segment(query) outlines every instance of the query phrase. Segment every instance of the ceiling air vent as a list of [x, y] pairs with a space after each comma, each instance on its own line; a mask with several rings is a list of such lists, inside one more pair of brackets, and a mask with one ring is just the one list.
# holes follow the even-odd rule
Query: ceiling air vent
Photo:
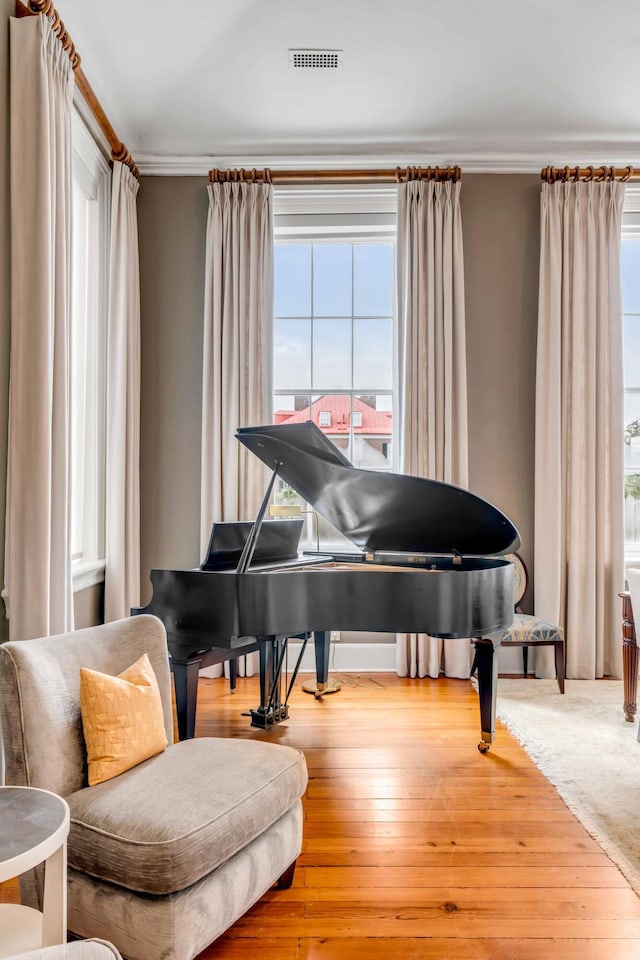
[[293, 69], [332, 70], [342, 69], [343, 51], [339, 50], [299, 49], [289, 49], [289, 67]]

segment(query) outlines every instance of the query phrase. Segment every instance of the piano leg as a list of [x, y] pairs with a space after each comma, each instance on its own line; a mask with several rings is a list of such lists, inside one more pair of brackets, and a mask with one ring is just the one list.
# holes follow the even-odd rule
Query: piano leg
[[488, 638], [475, 640], [475, 663], [477, 668], [481, 729], [481, 742], [477, 745], [481, 753], [486, 753], [494, 739], [495, 733], [495, 726], [498, 668], [498, 656], [497, 651], [500, 645], [500, 639], [493, 640]]
[[179, 740], [192, 739], [195, 734], [195, 725], [198, 679], [201, 661], [200, 658], [178, 663], [172, 659], [171, 668], [174, 675], [174, 682]]
[[305, 692], [312, 693], [316, 699], [320, 699], [324, 694], [337, 692], [341, 686], [339, 682], [329, 678], [329, 668], [331, 631], [314, 631], [314, 646], [316, 669], [316, 681], [306, 681], [302, 684], [302, 688]]

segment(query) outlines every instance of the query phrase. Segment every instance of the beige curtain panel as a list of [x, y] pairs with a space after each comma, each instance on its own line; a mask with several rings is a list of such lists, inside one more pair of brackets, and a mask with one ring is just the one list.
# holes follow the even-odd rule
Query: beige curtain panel
[[[624, 183], [614, 181], [542, 184], [541, 235], [536, 401], [535, 478], [535, 613], [565, 627], [568, 678], [594, 679], [605, 675], [622, 676], [618, 591], [624, 586], [623, 465], [623, 372], [620, 261], [621, 225]], [[548, 650], [536, 651], [536, 671], [539, 676], [556, 676]]]
[[[397, 291], [399, 327], [400, 357], [399, 371], [401, 471], [407, 473], [466, 487], [468, 479], [467, 454], [467, 394], [463, 250], [460, 202], [460, 182], [437, 182], [429, 180], [403, 183], [398, 186]], [[437, 677], [443, 669], [447, 676], [470, 677], [471, 645], [459, 640], [439, 640], [423, 634], [398, 634], [396, 649], [397, 670], [400, 676]]]
[[106, 523], [105, 622], [129, 616], [131, 608], [140, 604], [140, 501], [139, 478], [140, 418], [140, 296], [137, 210], [136, 201], [139, 183], [126, 165], [114, 161], [112, 184], [110, 262], [110, 300], [108, 334]]
[[5, 591], [9, 604], [11, 641], [73, 630], [73, 602], [71, 565], [70, 452], [70, 318], [71, 232], [71, 113], [73, 82], [71, 63], [44, 16], [10, 20], [11, 244], [12, 270], [9, 442], [6, 527]]
[[[204, 319], [201, 499], [201, 557], [205, 554], [213, 521], [248, 520], [255, 518], [266, 487], [264, 467], [234, 438], [237, 427], [271, 422], [272, 386], [273, 289], [273, 232], [272, 187], [270, 183], [230, 182], [209, 184], [209, 209], [206, 240], [205, 312]], [[249, 676], [257, 667], [257, 654], [247, 656]], [[239, 673], [244, 669], [240, 660]]]

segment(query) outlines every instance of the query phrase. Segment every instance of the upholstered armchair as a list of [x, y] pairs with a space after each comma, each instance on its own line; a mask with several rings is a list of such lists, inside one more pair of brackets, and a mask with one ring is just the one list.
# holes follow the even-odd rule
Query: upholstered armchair
[[[303, 754], [297, 749], [245, 739], [193, 739], [173, 744], [173, 723], [167, 643], [163, 625], [154, 617], [141, 616], [54, 637], [0, 645], [0, 709], [8, 784], [41, 787], [65, 797], [71, 810], [71, 825], [68, 843], [68, 927], [76, 936], [109, 940], [128, 960], [190, 960], [220, 935], [274, 884], [289, 885], [301, 847], [302, 825], [301, 796], [306, 788], [307, 772]], [[80, 667], [116, 676], [147, 652], [160, 688], [168, 747], [161, 753], [103, 783], [87, 787], [87, 765], [79, 702]], [[41, 878], [36, 872], [21, 887], [23, 901], [36, 908], [41, 906]]]

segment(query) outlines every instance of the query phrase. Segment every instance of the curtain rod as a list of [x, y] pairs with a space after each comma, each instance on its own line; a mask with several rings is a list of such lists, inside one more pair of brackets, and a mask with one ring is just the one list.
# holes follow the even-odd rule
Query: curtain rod
[[76, 84], [87, 105], [95, 117], [111, 148], [111, 160], [121, 162], [127, 166], [136, 178], [140, 178], [139, 171], [127, 147], [119, 140], [80, 65], [80, 57], [60, 17], [51, 0], [29, 0], [27, 5], [21, 0], [16, 0], [16, 16], [20, 18], [42, 14], [50, 21], [52, 29], [60, 41], [71, 62]]
[[333, 170], [329, 169], [313, 170], [280, 170], [232, 169], [228, 170], [214, 169], [209, 171], [209, 182], [253, 182], [281, 184], [296, 183], [397, 183], [414, 180], [460, 181], [462, 169], [458, 166], [435, 167], [413, 167], [389, 169], [353, 169]]
[[597, 166], [590, 165], [586, 167], [571, 167], [567, 166], [558, 168], [550, 166], [541, 169], [541, 179], [546, 183], [588, 181], [594, 180], [599, 182], [617, 180], [627, 181], [640, 179], [640, 168], [635, 168], [631, 165], [623, 168], [603, 165]]

